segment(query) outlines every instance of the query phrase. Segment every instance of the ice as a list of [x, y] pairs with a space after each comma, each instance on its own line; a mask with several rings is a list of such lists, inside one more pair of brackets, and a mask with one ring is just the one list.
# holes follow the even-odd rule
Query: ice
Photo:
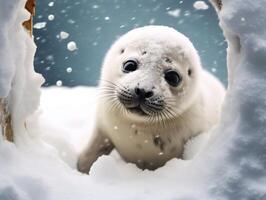
[[180, 16], [181, 10], [179, 9], [174, 9], [176, 10], [171, 10], [166, 13], [169, 14], [171, 16], [175, 17], [176, 18]]
[[61, 31], [59, 35], [60, 37], [60, 39], [64, 40], [62, 39], [67, 39], [69, 37], [69, 33], [65, 32], [66, 31]]
[[196, 1], [195, 3], [194, 1], [193, 7], [198, 10], [207, 10], [209, 7], [206, 3], [205, 1]]
[[34, 24], [33, 28], [38, 29], [40, 29], [45, 28], [47, 23], [45, 22], [39, 22], [35, 24]]
[[111, 17], [107, 16], [104, 18], [106, 21], [110, 20], [110, 18]]
[[69, 51], [73, 51], [77, 50], [77, 47], [75, 42], [74, 41], [70, 41], [67, 45], [67, 48]]

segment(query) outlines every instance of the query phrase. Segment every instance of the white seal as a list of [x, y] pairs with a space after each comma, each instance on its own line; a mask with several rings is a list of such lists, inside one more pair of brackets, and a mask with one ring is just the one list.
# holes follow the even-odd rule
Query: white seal
[[148, 26], [131, 30], [112, 45], [105, 58], [102, 69], [100, 87], [100, 94], [95, 121], [94, 134], [89, 144], [79, 157], [78, 168], [81, 172], [89, 172], [91, 166], [98, 157], [104, 154], [109, 154], [114, 147], [124, 160], [136, 164], [139, 168], [152, 170], [164, 165], [168, 161], [173, 158], [181, 158], [185, 142], [190, 138], [207, 131], [218, 122], [225, 90], [221, 83], [212, 75], [202, 68], [198, 54], [194, 47], [187, 37], [172, 28], [161, 26]]

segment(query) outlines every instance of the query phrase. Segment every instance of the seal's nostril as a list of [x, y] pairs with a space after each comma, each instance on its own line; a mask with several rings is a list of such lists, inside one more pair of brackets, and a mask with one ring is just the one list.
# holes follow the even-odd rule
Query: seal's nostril
[[135, 93], [139, 98], [143, 98], [143, 99], [152, 97], [154, 95], [153, 91], [147, 91], [147, 92], [143, 89], [141, 89], [137, 87], [135, 89]]
[[148, 91], [147, 93], [146, 91], [144, 97], [147, 98], [149, 98], [153, 96], [153, 92], [152, 91]]
[[142, 92], [139, 88], [135, 88], [135, 94], [139, 96], [140, 96]]

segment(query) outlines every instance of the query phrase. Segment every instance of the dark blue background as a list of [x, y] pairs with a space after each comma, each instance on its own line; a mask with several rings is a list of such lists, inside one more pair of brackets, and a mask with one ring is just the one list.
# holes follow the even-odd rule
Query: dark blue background
[[[38, 46], [35, 59], [35, 65], [36, 71], [42, 73], [46, 80], [44, 86], [55, 85], [58, 80], [63, 81], [63, 86], [92, 85], [97, 85], [100, 73], [101, 63], [106, 52], [114, 40], [116, 40], [119, 36], [136, 27], [152, 24], [171, 26], [188, 36], [194, 44], [200, 55], [204, 67], [216, 75], [226, 84], [226, 43], [219, 27], [217, 17], [215, 12], [211, 5], [205, 1], [210, 7], [206, 10], [197, 10], [192, 6], [195, 1], [189, 0], [180, 1], [178, 0], [105, 0], [80, 0], [76, 1], [70, 0], [54, 0], [54, 6], [47, 6], [52, 1], [45, 0], [37, 1], [36, 15], [33, 23], [42, 22], [47, 22], [46, 28], [40, 29], [34, 29], [35, 42]], [[77, 51], [72, 52], [67, 49], [67, 43], [70, 41], [75, 41], [78, 47]], [[174, 17], [168, 14], [167, 11], [181, 9], [180, 17]], [[61, 31], [69, 32], [70, 36], [64, 40], [59, 40], [58, 35]], [[47, 19], [50, 13], [56, 17], [52, 22]], [[70, 74], [66, 70], [69, 66], [74, 70]], [[105, 19], [109, 16], [109, 20]]]

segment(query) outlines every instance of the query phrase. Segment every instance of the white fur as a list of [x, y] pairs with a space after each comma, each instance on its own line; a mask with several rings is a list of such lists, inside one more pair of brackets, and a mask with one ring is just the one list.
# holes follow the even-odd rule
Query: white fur
[[[225, 91], [221, 83], [209, 73], [202, 69], [199, 57], [193, 45], [187, 37], [172, 28], [161, 26], [147, 26], [140, 28], [134, 29], [123, 36], [112, 45], [105, 58], [102, 70], [100, 87], [102, 90], [102, 96], [99, 101], [96, 125], [95, 129], [97, 134], [103, 134], [114, 146], [125, 160], [131, 162], [135, 163], [141, 168], [154, 169], [165, 164], [169, 160], [176, 157], [181, 157], [185, 142], [190, 138], [208, 130], [217, 123], [219, 119], [221, 106]], [[156, 95], [161, 95], [165, 100], [167, 106], [171, 108], [171, 114], [164, 115], [163, 118], [155, 118], [149, 121], [149, 117], [136, 114], [129, 111], [119, 102], [116, 96], [119, 86], [126, 86], [133, 89], [137, 84], [141, 87], [147, 90], [153, 90]], [[181, 84], [176, 87], [172, 87], [165, 81], [164, 72], [170, 68], [179, 72], [182, 78]], [[139, 61], [139, 67], [136, 71], [126, 74], [122, 72], [122, 65], [128, 58], [133, 58]], [[85, 166], [88, 159], [89, 152], [96, 152], [88, 149], [81, 155], [79, 163], [82, 169], [87, 169], [91, 166]], [[188, 70], [192, 70], [192, 74], [188, 75]], [[167, 62], [167, 58], [171, 60], [171, 63]], [[161, 141], [155, 139], [159, 137]]]

